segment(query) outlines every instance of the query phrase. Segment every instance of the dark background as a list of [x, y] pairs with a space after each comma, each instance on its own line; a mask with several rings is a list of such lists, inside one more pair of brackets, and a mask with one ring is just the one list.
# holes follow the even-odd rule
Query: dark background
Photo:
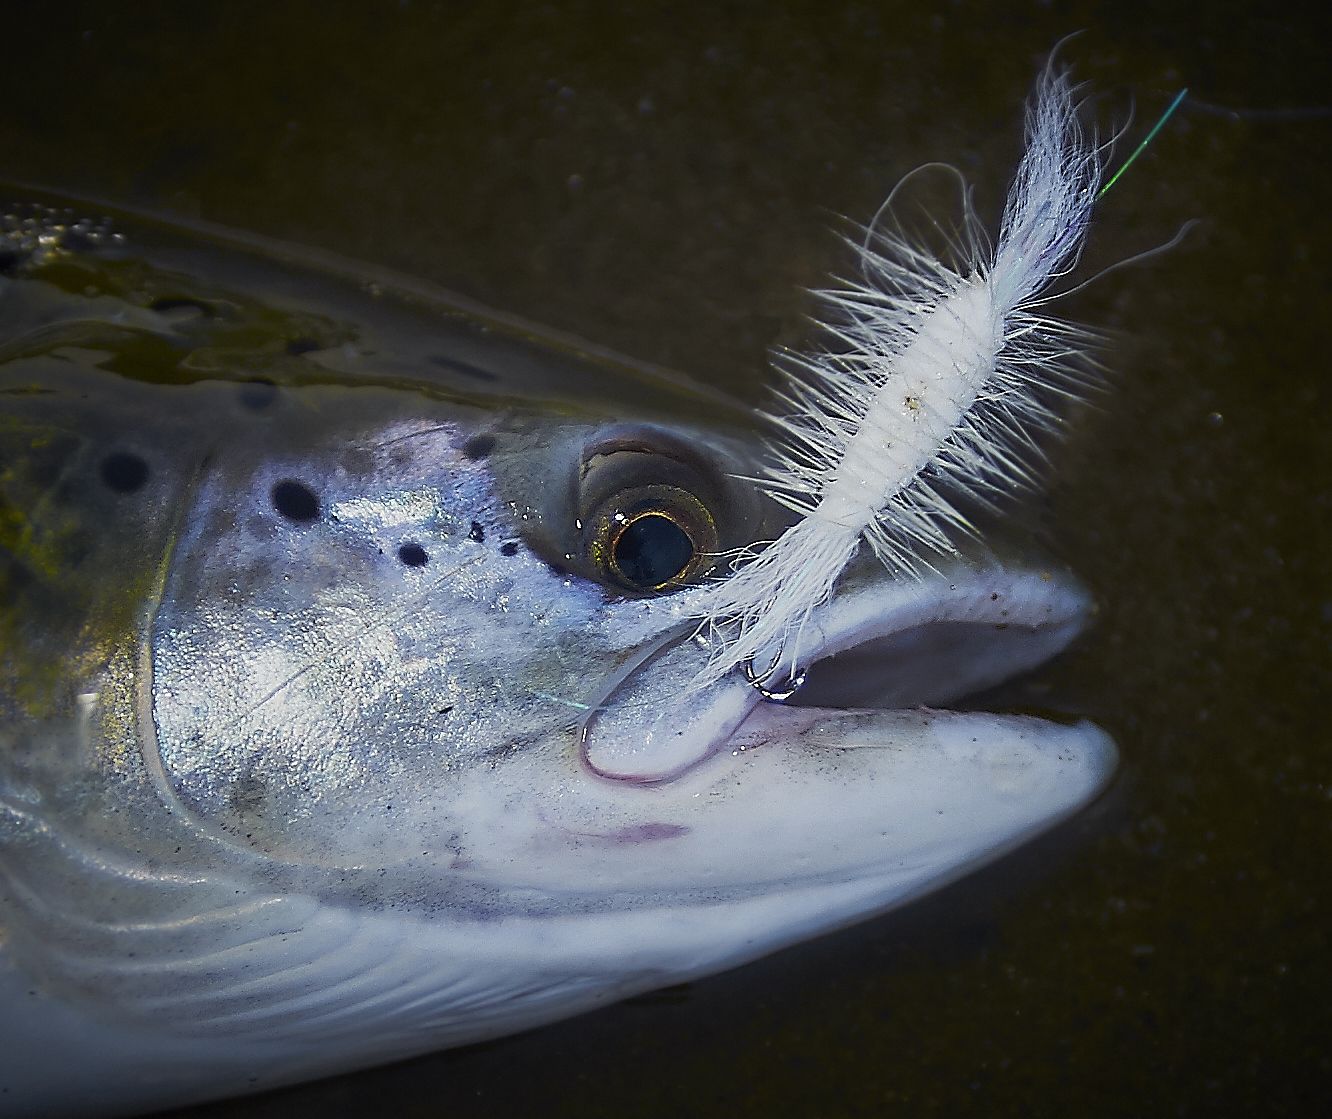
[[1329, 1099], [1329, 903], [1332, 468], [1328, 374], [1329, 21], [1288, 5], [1022, 4], [983, 6], [842, 2], [696, 5], [304, 4], [33, 5], [5, 16], [0, 176], [224, 223], [387, 265], [760, 399], [768, 346], [801, 341], [810, 287], [846, 261], [832, 230], [840, 215], [867, 220], [899, 175], [927, 159], [955, 162], [976, 185], [979, 210], [993, 222], [1020, 150], [1020, 107], [1052, 45], [1077, 29], [1062, 55], [1095, 90], [1094, 116], [1112, 126], [1136, 103], [1135, 139], [1185, 84], [1190, 101], [1103, 204], [1082, 274], [1167, 240], [1190, 218], [1200, 222], [1178, 249], [1101, 281], [1068, 303], [1071, 314], [1117, 331], [1109, 395], [1075, 414], [1047, 495], [1033, 512], [1101, 600], [1100, 624], [1070, 655], [1025, 686], [1027, 696], [1090, 714], [1116, 734], [1125, 762], [1111, 793], [1077, 820], [1021, 854], [913, 908], [735, 972], [517, 1038], [190, 1113], [199, 1118], [377, 1113], [404, 1115], [1027, 1115], [1307, 1114]]

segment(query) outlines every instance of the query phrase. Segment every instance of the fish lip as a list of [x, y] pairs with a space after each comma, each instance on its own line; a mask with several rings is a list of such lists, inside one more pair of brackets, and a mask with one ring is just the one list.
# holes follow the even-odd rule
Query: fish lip
[[[1072, 578], [1046, 570], [1011, 570], [994, 564], [934, 574], [913, 582], [867, 582], [845, 590], [814, 615], [802, 640], [808, 641], [807, 674], [812, 679], [842, 655], [900, 641], [908, 658], [917, 655], [909, 647], [913, 634], [927, 637], [938, 627], [961, 627], [983, 654], [969, 659], [952, 656], [948, 648], [934, 657], [944, 672], [937, 686], [917, 680], [934, 662], [914, 670], [913, 686], [881, 694], [876, 702], [854, 702], [825, 705], [800, 701], [805, 685], [784, 703], [760, 688], [761, 675], [738, 668], [705, 690], [712, 696], [687, 718], [700, 725], [696, 748], [677, 760], [635, 768], [608, 765], [594, 757], [592, 736], [603, 711], [610, 710], [623, 685], [650, 668], [657, 657], [693, 647], [694, 628], [675, 630], [651, 646], [607, 692], [582, 723], [579, 738], [581, 764], [596, 778], [649, 789], [675, 782], [726, 753], [737, 753], [734, 743], [756, 709], [788, 708], [794, 724], [818, 709], [832, 715], [855, 711], [946, 710], [946, 704], [1039, 666], [1061, 651], [1080, 633], [1093, 609], [1091, 599]], [[697, 648], [697, 670], [706, 662], [707, 648]]]
[[[808, 660], [803, 684], [790, 698], [789, 706], [827, 706], [837, 710], [854, 709], [887, 710], [932, 707], [941, 709], [960, 698], [977, 693], [1049, 661], [1081, 633], [1095, 607], [1089, 595], [1072, 578], [1045, 570], [1013, 570], [992, 565], [925, 581], [881, 604], [882, 591], [871, 584], [848, 592], [812, 621], [816, 652]], [[919, 677], [936, 667], [949, 670], [935, 679], [898, 682], [895, 689], [821, 705], [810, 700], [817, 692], [814, 676], [836, 664], [839, 657], [877, 648], [880, 654], [897, 657]], [[966, 647], [961, 655], [939, 640], [939, 633], [950, 629], [963, 635]], [[934, 640], [936, 645], [894, 650], [891, 642], [906, 643], [916, 636]]]

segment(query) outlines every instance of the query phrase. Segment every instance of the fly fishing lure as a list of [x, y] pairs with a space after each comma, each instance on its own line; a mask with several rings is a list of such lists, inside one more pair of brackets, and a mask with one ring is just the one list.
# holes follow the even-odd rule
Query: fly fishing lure
[[[931, 566], [929, 555], [956, 554], [949, 530], [972, 531], [958, 497], [990, 504], [997, 493], [1036, 482], [1029, 464], [1038, 433], [1055, 427], [1057, 415], [1048, 402], [1051, 393], [1077, 396], [1095, 370], [1088, 354], [1096, 335], [1049, 314], [1050, 285], [1075, 268], [1101, 184], [1103, 150], [1078, 119], [1078, 87], [1052, 61], [1039, 81], [1026, 118], [1027, 145], [1006, 201], [998, 242], [992, 246], [963, 189], [963, 220], [950, 241], [952, 260], [940, 259], [924, 240], [876, 220], [860, 246], [862, 278], [819, 294], [827, 305], [830, 346], [820, 353], [792, 356], [778, 397], [786, 412], [768, 417], [777, 430], [761, 483], [771, 496], [802, 516], [774, 542], [736, 555], [731, 574], [703, 595], [701, 631], [715, 648], [705, 676], [710, 680], [743, 665], [759, 685], [801, 679], [801, 633], [865, 540], [884, 564], [908, 578]], [[1110, 182], [1136, 158], [1182, 99], [1183, 92]], [[880, 212], [890, 215], [901, 183]]]

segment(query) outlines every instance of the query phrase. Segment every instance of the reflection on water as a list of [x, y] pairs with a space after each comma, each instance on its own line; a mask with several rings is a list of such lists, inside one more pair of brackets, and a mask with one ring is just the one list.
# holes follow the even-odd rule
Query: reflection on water
[[1196, 99], [1103, 204], [1086, 272], [1168, 239], [1187, 218], [1203, 222], [1177, 251], [1092, 286], [1069, 310], [1118, 331], [1108, 395], [1074, 417], [1051, 492], [1031, 513], [1100, 597], [1103, 618], [1090, 639], [1028, 686], [1029, 702], [1086, 712], [1115, 732], [1127, 764], [1115, 790], [1094, 809], [1039, 846], [913, 909], [715, 980], [519, 1038], [195, 1114], [316, 1114], [389, 1106], [401, 1114], [486, 1114], [523, 1107], [547, 1114], [954, 1114], [970, 1105], [996, 1116], [1065, 1107], [1092, 1114], [1297, 1110], [1327, 1084], [1329, 734], [1321, 701], [1328, 688], [1329, 402], [1317, 329], [1325, 315], [1328, 232], [1317, 189], [1327, 163], [1329, 119], [1319, 100], [1323, 29], [1210, 10], [1210, 25], [1131, 4], [983, 18], [916, 5], [797, 3], [757, 16], [609, 16], [569, 2], [516, 12], [405, 4], [317, 22], [301, 5], [230, 6], [157, 16], [73, 5], [15, 37], [0, 128], [8, 176], [194, 215], [366, 258], [757, 397], [768, 346], [800, 341], [806, 288], [844, 261], [829, 229], [838, 213], [867, 219], [898, 174], [927, 159], [953, 160], [976, 185], [980, 212], [994, 214], [1019, 149], [1016, 114], [1044, 52], [1069, 29], [1089, 29], [1064, 49], [1111, 122], [1133, 96], [1148, 119], [1185, 83]]

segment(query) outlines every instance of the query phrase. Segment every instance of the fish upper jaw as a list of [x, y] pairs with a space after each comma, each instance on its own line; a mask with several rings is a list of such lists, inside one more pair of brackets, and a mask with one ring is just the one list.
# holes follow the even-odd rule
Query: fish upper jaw
[[1034, 668], [1065, 648], [1083, 628], [1093, 607], [1086, 593], [1071, 580], [1045, 571], [1014, 571], [992, 564], [906, 581], [880, 580], [852, 587], [815, 613], [801, 637], [803, 661], [809, 666], [803, 683], [784, 704], [769, 703], [763, 691], [739, 669], [706, 688], [695, 684], [710, 652], [705, 642], [686, 628], [638, 656], [590, 710], [580, 729], [581, 760], [599, 778], [653, 787], [674, 781], [720, 754], [733, 753], [752, 722], [761, 723], [768, 738], [785, 718], [795, 730], [809, 721], [799, 711], [820, 708], [826, 716], [850, 710], [887, 712], [948, 703]]

